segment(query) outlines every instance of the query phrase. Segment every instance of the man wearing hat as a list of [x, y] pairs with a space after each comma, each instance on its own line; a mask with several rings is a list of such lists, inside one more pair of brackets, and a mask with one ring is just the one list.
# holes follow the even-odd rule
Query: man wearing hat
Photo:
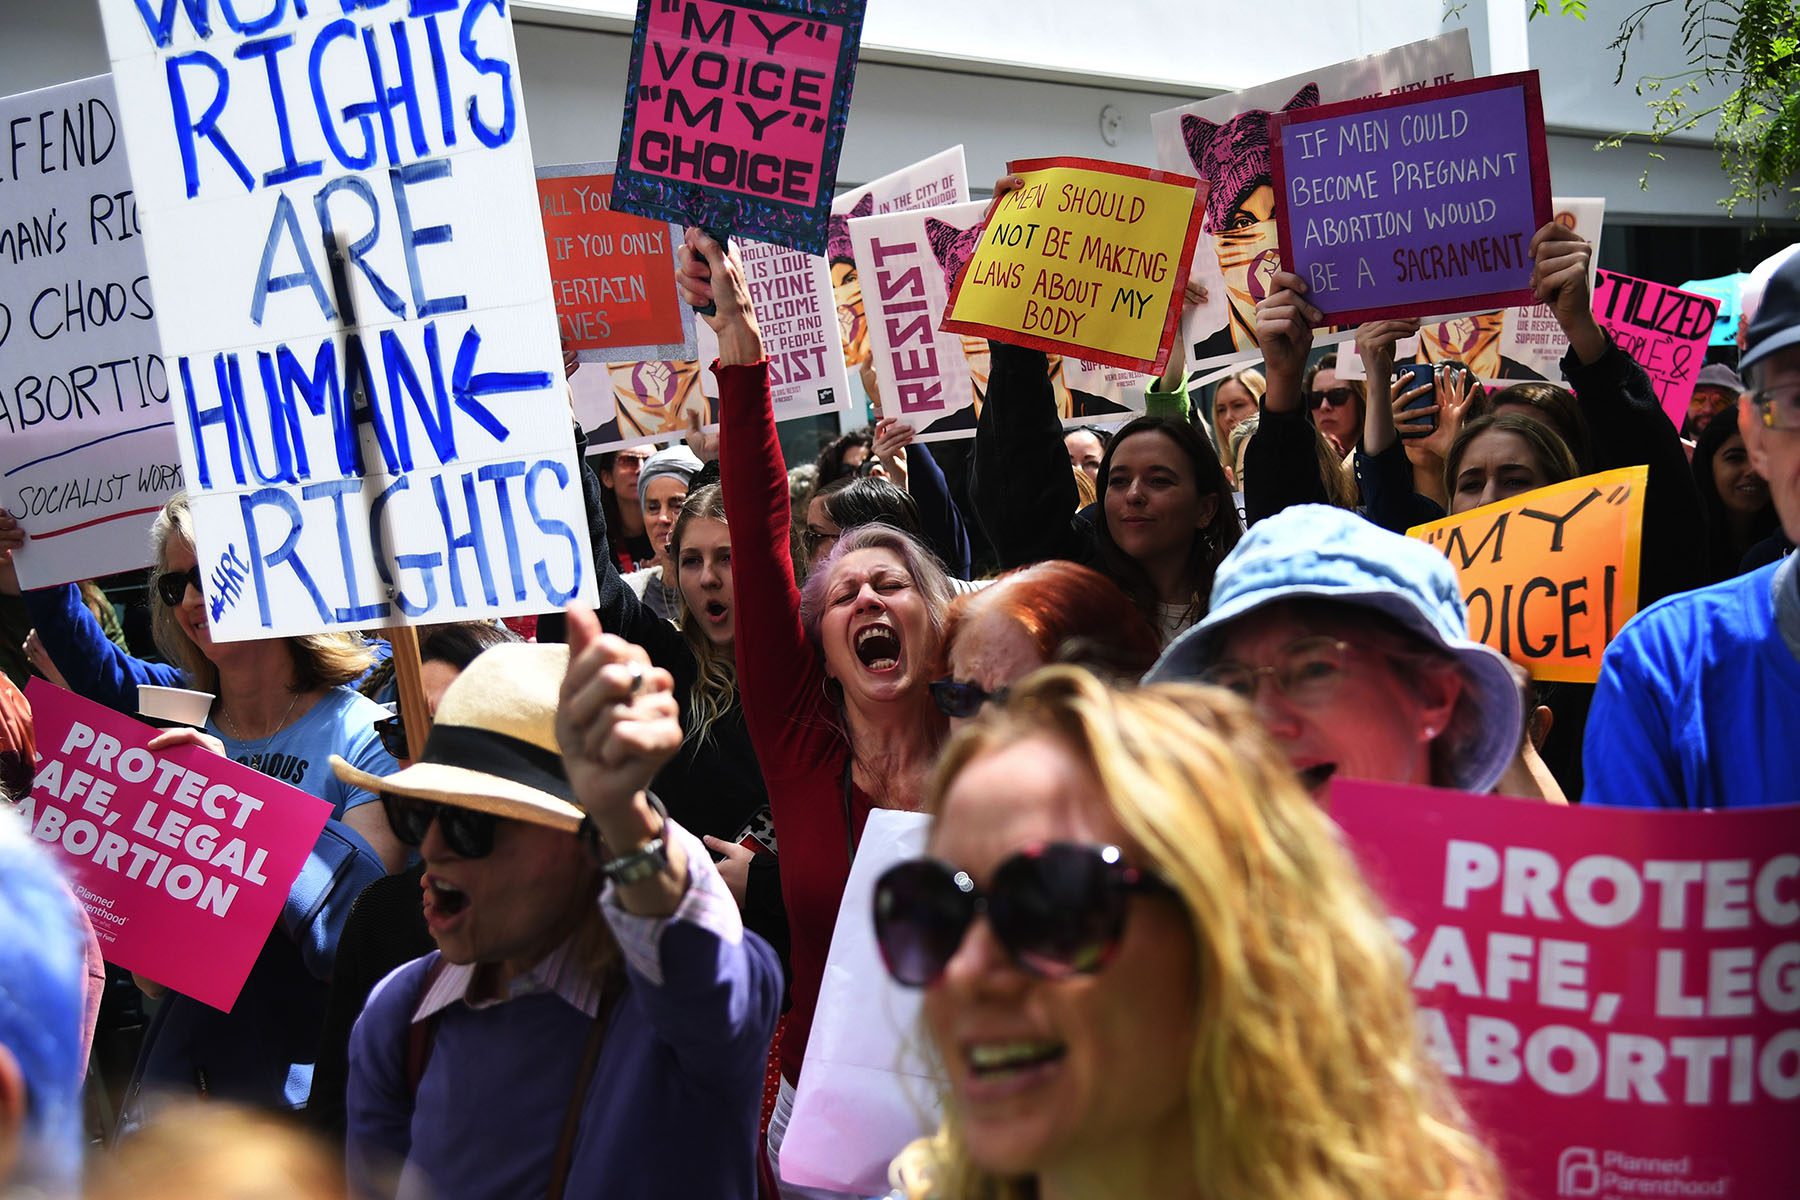
[[[1721, 808], [1794, 802], [1800, 748], [1800, 557], [1792, 555], [1723, 583], [1664, 599], [1630, 621], [1607, 650], [1585, 732], [1586, 803], [1644, 807]], [[1747, 332], [1741, 364], [1749, 392], [1738, 401], [1738, 424], [1753, 467], [1766, 480], [1788, 541], [1800, 540], [1800, 256], [1794, 256], [1773, 273]]]
[[570, 610], [570, 645], [507, 644], [484, 651], [444, 694], [421, 760], [393, 776], [373, 779], [334, 759], [339, 775], [380, 793], [397, 836], [417, 847], [424, 861], [422, 906], [438, 951], [397, 970], [375, 988], [352, 1036], [347, 1107], [349, 1166], [365, 1194], [510, 1199], [521, 1197], [754, 1197], [762, 1075], [783, 989], [780, 967], [768, 945], [743, 929], [736, 905], [700, 841], [668, 820], [646, 788], [682, 740], [671, 680], [639, 648], [601, 633], [591, 612]]
[[673, 445], [659, 451], [646, 460], [638, 474], [638, 494], [646, 532], [655, 554], [654, 564], [622, 577], [640, 601], [665, 620], [676, 621], [681, 614], [676, 567], [668, 558], [668, 545], [691, 481], [704, 465], [693, 451], [684, 445]]
[[1680, 432], [1682, 437], [1691, 441], [1704, 431], [1715, 417], [1734, 408], [1745, 389], [1737, 373], [1723, 363], [1712, 363], [1703, 367], [1698, 376]]

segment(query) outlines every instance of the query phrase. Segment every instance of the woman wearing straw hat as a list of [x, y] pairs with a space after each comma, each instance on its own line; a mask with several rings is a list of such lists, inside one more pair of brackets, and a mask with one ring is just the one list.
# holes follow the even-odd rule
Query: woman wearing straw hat
[[[486, 651], [445, 691], [421, 760], [385, 779], [333, 762], [344, 781], [379, 791], [397, 836], [418, 849], [425, 863], [422, 904], [438, 951], [403, 967], [376, 987], [351, 1038], [348, 1143], [350, 1168], [366, 1193], [508, 1198], [526, 1195], [753, 1198], [762, 1072], [782, 993], [781, 967], [765, 942], [744, 930], [736, 905], [700, 840], [666, 818], [647, 785], [683, 740], [670, 678], [641, 649], [600, 631], [590, 611], [570, 610], [570, 645], [503, 645]], [[382, 1182], [392, 1168], [400, 1171], [398, 1189]]]

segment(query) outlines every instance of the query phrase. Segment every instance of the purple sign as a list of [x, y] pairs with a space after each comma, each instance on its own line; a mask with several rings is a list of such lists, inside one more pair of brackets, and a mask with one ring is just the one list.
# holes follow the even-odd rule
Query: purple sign
[[1336, 326], [1382, 317], [1423, 316], [1532, 304], [1530, 242], [1536, 230], [1551, 219], [1550, 188], [1537, 72], [1532, 71], [1276, 114], [1271, 117], [1272, 169], [1283, 267], [1309, 281], [1308, 299]]

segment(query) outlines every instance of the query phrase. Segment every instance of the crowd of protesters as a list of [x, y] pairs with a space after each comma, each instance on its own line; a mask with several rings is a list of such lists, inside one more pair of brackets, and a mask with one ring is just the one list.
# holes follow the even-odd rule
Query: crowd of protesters
[[[929, 856], [891, 866], [875, 885], [875, 935], [894, 983], [917, 990], [949, 1083], [942, 1130], [922, 1141], [896, 1130], [893, 1194], [909, 1198], [1168, 1196], [1501, 1197], [1496, 1159], [1417, 1040], [1406, 973], [1381, 912], [1322, 810], [1334, 779], [1362, 779], [1593, 805], [1723, 809], [1792, 801], [1800, 719], [1800, 256], [1752, 277], [1736, 363], [1708, 365], [1681, 427], [1590, 309], [1590, 245], [1554, 222], [1532, 241], [1532, 289], [1568, 338], [1562, 378], [1489, 389], [1462, 368], [1398, 372], [1395, 348], [1420, 322], [1376, 319], [1322, 354], [1304, 280], [1278, 271], [1254, 314], [1262, 362], [1191, 395], [1179, 365], [1152, 390], [1151, 412], [1112, 428], [1064, 428], [1043, 352], [997, 341], [972, 442], [935, 458], [897, 418], [832, 440], [809, 465], [783, 459], [759, 324], [734, 251], [690, 229], [677, 281], [716, 334], [720, 430], [672, 447], [584, 455], [584, 489], [598, 606], [541, 616], [529, 638], [487, 622], [425, 629], [419, 655], [431, 738], [411, 756], [387, 645], [347, 633], [229, 642], [211, 638], [190, 507], [178, 494], [150, 526], [152, 654], [127, 650], [109, 604], [76, 586], [22, 592], [10, 560], [33, 531], [0, 514], [0, 593], [29, 617], [28, 660], [72, 692], [132, 715], [142, 686], [195, 688], [215, 697], [202, 727], [164, 730], [151, 746], [197, 745], [325, 798], [332, 813], [230, 1012], [107, 967], [78, 904], [16, 822], [0, 818], [0, 1193], [74, 1194], [86, 1143], [105, 1136], [85, 1183], [97, 1195], [787, 1197], [826, 1194], [779, 1181], [846, 881], [874, 809], [929, 813]], [[1638, 614], [1614, 639], [1596, 685], [1542, 685], [1474, 637], [1450, 561], [1405, 530], [1597, 471], [1647, 467]], [[30, 705], [0, 678], [0, 788], [15, 801], [30, 793], [36, 757]], [[136, 1023], [134, 1064], [108, 1095], [100, 1046]]]

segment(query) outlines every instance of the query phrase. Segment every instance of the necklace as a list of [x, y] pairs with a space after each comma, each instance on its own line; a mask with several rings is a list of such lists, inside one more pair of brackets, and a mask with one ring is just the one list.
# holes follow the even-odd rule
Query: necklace
[[[287, 710], [269, 733], [262, 738], [261, 742], [248, 748], [245, 752], [246, 758], [259, 755], [266, 750], [273, 738], [282, 731], [295, 708], [302, 693], [296, 691]], [[221, 709], [219, 713], [220, 719], [229, 729], [233, 738], [245, 744], [250, 740], [245, 738], [240, 727]]]

